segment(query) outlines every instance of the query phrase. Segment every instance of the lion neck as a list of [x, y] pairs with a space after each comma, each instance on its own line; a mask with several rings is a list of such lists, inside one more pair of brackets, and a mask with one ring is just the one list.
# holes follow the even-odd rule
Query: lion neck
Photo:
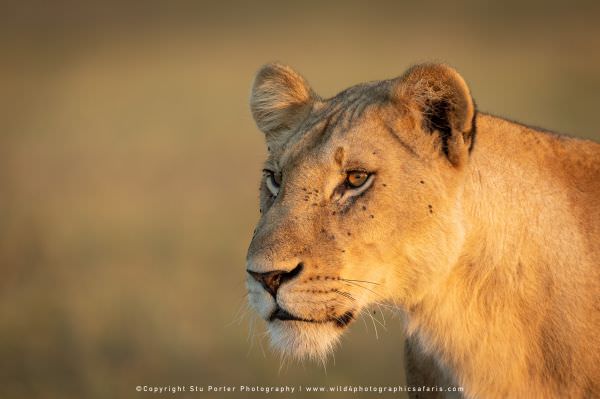
[[[526, 375], [531, 366], [528, 362], [535, 348], [530, 348], [531, 337], [552, 310], [548, 301], [549, 294], [556, 300], [559, 286], [568, 280], [568, 267], [578, 260], [568, 258], [566, 254], [573, 253], [573, 246], [583, 245], [570, 217], [561, 210], [569, 201], [558, 180], [549, 175], [547, 164], [554, 138], [510, 122], [482, 114], [477, 120], [478, 136], [467, 173], [462, 202], [466, 237], [458, 260], [447, 275], [427, 292], [419, 302], [407, 311], [407, 335], [416, 337], [425, 352], [434, 356], [456, 382], [476, 393], [479, 386], [490, 388], [490, 381], [495, 381], [497, 394], [514, 392], [519, 379]], [[571, 231], [569, 242], [560, 239], [566, 229]], [[559, 236], [546, 233], [556, 230], [556, 226], [563, 226]], [[562, 270], [547, 270], [554, 265], [563, 265]], [[518, 151], [536, 146], [536, 151]], [[539, 303], [547, 304], [548, 308], [540, 309]]]

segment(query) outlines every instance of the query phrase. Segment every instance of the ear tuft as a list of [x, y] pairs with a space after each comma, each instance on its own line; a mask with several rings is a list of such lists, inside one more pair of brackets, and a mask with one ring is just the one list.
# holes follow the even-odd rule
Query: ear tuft
[[274, 136], [283, 131], [293, 130], [301, 123], [310, 111], [313, 102], [316, 97], [305, 79], [291, 68], [282, 64], [272, 63], [264, 66], [258, 71], [253, 84], [250, 105], [252, 114], [259, 129], [266, 134], [267, 140], [271, 140]]
[[441, 140], [441, 149], [451, 162], [456, 165], [466, 159], [474, 141], [475, 130], [474, 121], [476, 113], [475, 105], [466, 82], [453, 68], [442, 64], [423, 64], [412, 67], [400, 77], [396, 86], [395, 96], [403, 100], [410, 108], [415, 108], [420, 119], [422, 129], [429, 133], [438, 133]]

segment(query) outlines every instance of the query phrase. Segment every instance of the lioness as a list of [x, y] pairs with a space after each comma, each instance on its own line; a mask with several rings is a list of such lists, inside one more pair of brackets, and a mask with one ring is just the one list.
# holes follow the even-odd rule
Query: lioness
[[399, 78], [354, 86], [329, 99], [321, 99], [298, 73], [281, 64], [268, 64], [257, 73], [251, 95], [251, 110], [259, 129], [265, 134], [269, 152], [261, 185], [261, 217], [247, 254], [247, 281], [250, 303], [266, 321], [273, 345], [287, 355], [301, 358], [326, 356], [348, 325], [370, 304], [388, 302], [399, 309], [406, 319], [407, 384], [417, 386], [462, 386], [466, 398], [600, 398], [600, 144], [545, 132], [477, 111], [467, 84], [453, 68], [437, 64], [416, 65]]

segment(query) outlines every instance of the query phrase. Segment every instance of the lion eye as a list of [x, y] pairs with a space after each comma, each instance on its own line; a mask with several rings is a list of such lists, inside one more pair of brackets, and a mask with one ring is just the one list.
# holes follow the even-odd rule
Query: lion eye
[[264, 170], [264, 172], [266, 176], [266, 185], [270, 192], [274, 197], [278, 195], [279, 190], [280, 186], [280, 181], [277, 176], [275, 172], [270, 170]]
[[360, 187], [365, 184], [369, 177], [369, 173], [362, 171], [351, 171], [347, 173], [346, 180], [347, 185], [352, 188], [356, 188]]

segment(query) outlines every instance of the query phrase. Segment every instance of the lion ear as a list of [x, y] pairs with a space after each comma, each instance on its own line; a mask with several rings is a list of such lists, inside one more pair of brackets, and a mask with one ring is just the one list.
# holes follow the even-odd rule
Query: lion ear
[[282, 64], [272, 63], [264, 66], [258, 71], [253, 84], [250, 102], [251, 111], [258, 128], [265, 133], [267, 141], [271, 141], [282, 132], [295, 129], [307, 116], [316, 97], [305, 79], [291, 68]]
[[422, 64], [411, 68], [397, 80], [395, 87], [395, 95], [410, 108], [414, 110], [421, 127], [425, 132], [440, 135], [440, 149], [454, 166], [459, 166], [467, 160], [469, 152], [474, 142], [476, 108], [468, 87], [463, 78], [451, 67], [441, 64]]

